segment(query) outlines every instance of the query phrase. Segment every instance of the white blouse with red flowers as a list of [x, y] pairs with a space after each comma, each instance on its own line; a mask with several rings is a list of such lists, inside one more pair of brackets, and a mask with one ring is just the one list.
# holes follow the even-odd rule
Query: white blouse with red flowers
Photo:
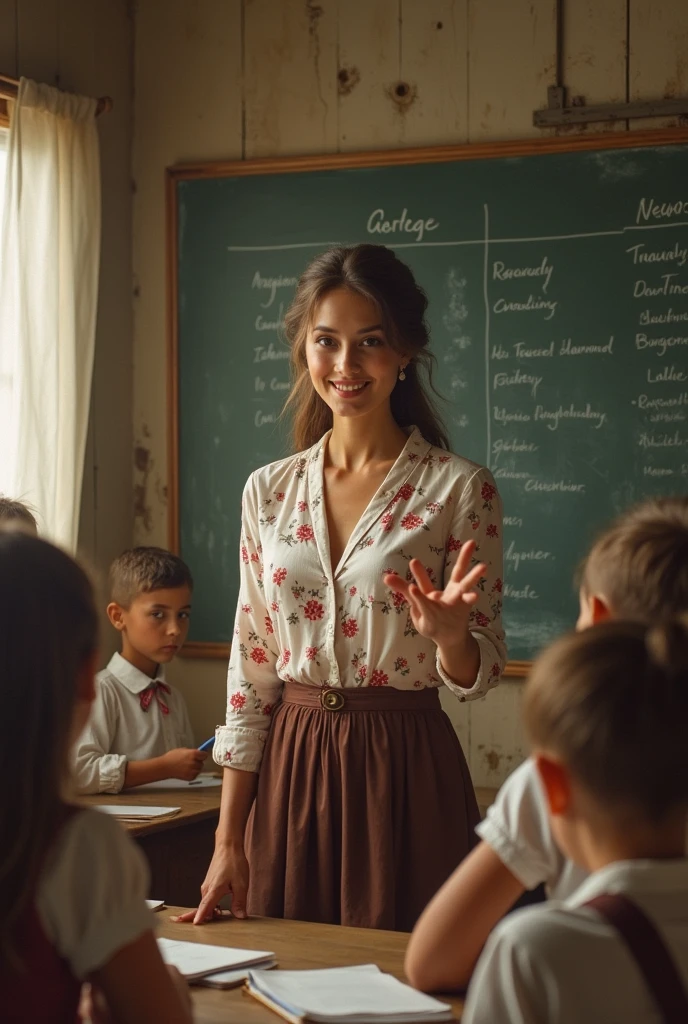
[[[323, 492], [323, 452], [328, 435], [309, 450], [253, 472], [243, 494], [240, 591], [228, 676], [227, 725], [217, 727], [214, 759], [219, 764], [258, 772], [273, 709], [279, 700], [284, 681], [293, 680], [318, 687], [390, 686], [401, 689], [447, 686], [463, 700], [479, 697], [498, 682], [507, 656], [501, 621], [502, 564], [501, 503], [491, 472], [470, 461], [430, 445], [416, 428], [352, 533], [338, 566], [332, 567]], [[480, 646], [481, 664], [474, 686], [463, 689], [443, 673], [435, 645], [414, 630], [406, 600], [383, 583], [383, 574], [393, 572], [411, 579], [408, 564], [413, 557], [420, 559], [439, 588], [445, 586], [461, 545], [470, 538], [477, 542], [477, 558], [488, 566], [478, 588], [479, 600], [472, 608], [470, 630]]]

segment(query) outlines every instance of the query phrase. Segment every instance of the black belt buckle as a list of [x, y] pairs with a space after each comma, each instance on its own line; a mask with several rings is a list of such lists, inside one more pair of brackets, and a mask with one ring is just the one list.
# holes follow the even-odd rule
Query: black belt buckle
[[324, 710], [332, 712], [342, 710], [345, 704], [345, 700], [342, 692], [338, 689], [322, 688], [320, 695], [320, 702]]

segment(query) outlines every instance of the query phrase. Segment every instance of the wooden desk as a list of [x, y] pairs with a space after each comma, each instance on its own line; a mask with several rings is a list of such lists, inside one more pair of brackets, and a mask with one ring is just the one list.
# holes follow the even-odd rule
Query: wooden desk
[[[194, 790], [188, 787], [177, 790], [148, 791], [130, 790], [117, 795], [101, 794], [79, 798], [87, 805], [110, 804], [171, 806], [181, 806], [181, 811], [176, 816], [160, 821], [122, 824], [145, 852], [151, 871], [150, 896], [178, 906], [196, 905], [200, 895], [200, 886], [205, 876], [214, 848], [214, 835], [219, 815], [221, 788]], [[477, 788], [476, 793], [482, 816], [492, 802], [497, 791], [489, 788]]]
[[[406, 933], [262, 918], [252, 918], [243, 922], [228, 919], [200, 927], [174, 923], [169, 920], [170, 915], [180, 913], [180, 908], [167, 907], [157, 914], [159, 935], [174, 939], [271, 951], [275, 952], [280, 969], [307, 969], [375, 963], [384, 971], [404, 981], [403, 960], [408, 940]], [[193, 985], [192, 990], [195, 1024], [277, 1024], [279, 1017], [239, 989], [220, 991]], [[440, 996], [443, 1001], [450, 1003], [458, 1020], [462, 1007], [462, 999]]]
[[137, 842], [147, 857], [151, 873], [150, 898], [163, 899], [170, 904], [187, 906], [196, 905], [200, 897], [200, 886], [205, 876], [214, 848], [214, 837], [219, 815], [221, 787], [196, 790], [188, 787], [176, 790], [125, 791], [117, 795], [101, 794], [80, 797], [81, 801], [89, 806], [104, 805], [124, 805], [181, 807], [181, 811], [173, 817], [161, 820], [122, 824]]

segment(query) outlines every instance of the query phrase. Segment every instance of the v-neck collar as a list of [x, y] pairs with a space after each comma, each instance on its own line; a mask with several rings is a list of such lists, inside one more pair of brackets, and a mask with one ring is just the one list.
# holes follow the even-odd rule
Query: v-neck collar
[[402, 450], [360, 517], [350, 536], [337, 566], [332, 566], [324, 488], [324, 454], [331, 430], [311, 449], [308, 461], [308, 484], [316, 543], [323, 568], [328, 580], [332, 581], [340, 575], [351, 555], [385, 511], [398, 491], [421, 463], [432, 447], [414, 425]]

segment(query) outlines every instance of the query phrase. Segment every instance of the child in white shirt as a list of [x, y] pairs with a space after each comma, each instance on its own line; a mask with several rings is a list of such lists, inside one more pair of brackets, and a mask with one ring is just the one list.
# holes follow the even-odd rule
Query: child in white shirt
[[512, 913], [493, 932], [479, 960], [470, 985], [462, 1021], [466, 1024], [676, 1024], [688, 1021], [688, 860], [685, 856], [685, 826], [688, 803], [688, 618], [647, 629], [638, 623], [608, 622], [559, 640], [535, 663], [524, 696], [524, 718], [534, 750], [533, 759], [544, 790], [552, 832], [561, 850], [591, 875], [565, 903], [552, 902]]
[[69, 748], [86, 720], [95, 694], [94, 674], [97, 651], [97, 615], [91, 586], [83, 570], [62, 551], [24, 532], [0, 530], [0, 686], [3, 710], [0, 716], [0, 762], [4, 780], [0, 792], [0, 986], [3, 1024], [31, 1021], [53, 1024], [75, 1021], [82, 983], [89, 982], [97, 989], [97, 1002], [106, 1001], [110, 1024], [152, 1020], [173, 1024], [191, 1024], [190, 1003], [185, 985], [175, 985], [163, 962], [153, 934], [154, 920], [145, 903], [149, 878], [143, 855], [117, 822], [104, 814], [71, 804], [65, 794], [70, 787]]
[[[437, 893], [415, 927], [406, 958], [406, 973], [416, 986], [429, 991], [465, 988], [488, 935], [523, 892], [544, 882], [549, 897], [566, 900], [588, 876], [586, 870], [570, 861], [558, 848], [551, 829], [544, 791], [532, 758], [528, 759], [507, 779], [483, 822], [476, 829], [482, 840]], [[579, 630], [610, 618], [631, 618], [648, 624], [688, 610], [688, 497], [649, 500], [627, 511], [601, 535], [592, 547], [581, 572]]]
[[184, 698], [165, 681], [164, 665], [172, 660], [184, 642], [188, 631], [193, 583], [189, 569], [180, 558], [158, 547], [139, 547], [126, 552], [114, 561], [110, 571], [111, 602], [106, 609], [110, 620], [122, 637], [122, 652], [113, 656], [106, 669], [97, 676], [97, 694], [90, 720], [79, 739], [75, 753], [76, 783], [82, 793], [112, 792], [168, 778], [191, 781], [200, 773], [207, 755], [196, 748]]

